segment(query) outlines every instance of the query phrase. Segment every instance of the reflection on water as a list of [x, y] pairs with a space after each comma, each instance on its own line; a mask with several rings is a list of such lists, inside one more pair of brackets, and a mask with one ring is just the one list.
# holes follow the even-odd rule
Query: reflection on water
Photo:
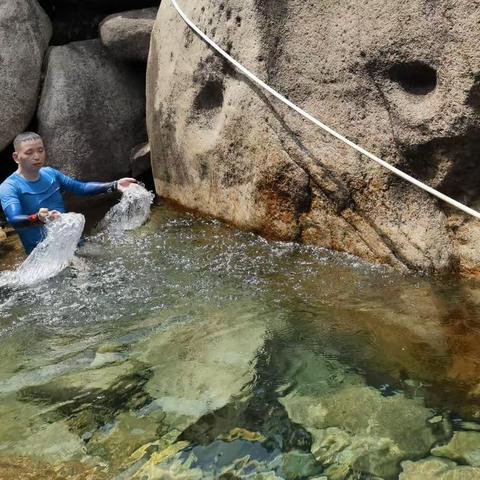
[[101, 235], [89, 239], [72, 265], [58, 276], [32, 288], [0, 291], [0, 345], [4, 356], [0, 365], [0, 478], [106, 478], [201, 478], [295, 479], [310, 478], [412, 478], [480, 478], [480, 317], [480, 290], [475, 282], [406, 276], [364, 264], [352, 258], [309, 247], [283, 243], [269, 243], [254, 235], [235, 231], [215, 221], [202, 220], [157, 206], [149, 224], [114, 241]]

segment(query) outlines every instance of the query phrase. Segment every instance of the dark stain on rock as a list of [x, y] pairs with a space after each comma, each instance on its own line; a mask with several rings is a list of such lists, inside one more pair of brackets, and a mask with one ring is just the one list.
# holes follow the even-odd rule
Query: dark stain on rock
[[390, 79], [400, 85], [400, 87], [408, 93], [416, 95], [425, 95], [435, 90], [437, 83], [437, 73], [435, 69], [423, 62], [417, 61], [401, 63], [394, 64], [389, 70], [389, 75]]
[[206, 161], [202, 161], [200, 164], [200, 169], [199, 173], [200, 177], [201, 180], [205, 180], [208, 176], [209, 170], [209, 166], [207, 162]]
[[473, 87], [470, 91], [466, 101], [467, 105], [474, 109], [474, 110], [479, 111], [480, 109], [480, 74], [478, 74], [475, 78]]
[[404, 153], [407, 164], [405, 169], [410, 174], [462, 202], [470, 203], [474, 202], [480, 198], [480, 189], [478, 183], [480, 176], [480, 164], [478, 160], [478, 153], [480, 149], [480, 131], [475, 130], [462, 137], [446, 138], [437, 138], [427, 143], [409, 147]]
[[280, 56], [283, 45], [280, 39], [284, 37], [285, 30], [286, 20], [288, 13], [288, 0], [255, 0], [255, 6], [258, 11], [257, 18], [260, 23], [260, 27], [262, 34], [262, 45], [266, 47], [267, 51], [266, 55], [267, 61], [267, 65], [268, 81], [275, 77], [277, 60]]
[[193, 106], [195, 111], [197, 112], [213, 110], [219, 108], [223, 107], [224, 96], [223, 91], [224, 89], [223, 84], [220, 80], [216, 79], [211, 79], [206, 82], [200, 90], [194, 100]]
[[158, 145], [156, 146], [157, 156], [156, 167], [154, 170], [154, 177], [160, 179], [164, 182], [180, 185], [190, 184], [191, 180], [186, 165], [184, 164], [182, 152], [180, 150], [176, 141], [176, 124], [172, 117], [171, 113], [160, 108], [153, 118], [157, 122], [161, 123], [163, 127], [158, 138]]

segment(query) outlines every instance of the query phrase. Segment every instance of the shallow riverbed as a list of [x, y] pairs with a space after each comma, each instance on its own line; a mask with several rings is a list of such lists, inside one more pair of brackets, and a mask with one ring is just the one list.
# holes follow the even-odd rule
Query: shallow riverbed
[[148, 225], [122, 236], [92, 235], [71, 268], [39, 286], [22, 289], [3, 289], [0, 293], [0, 351], [0, 478], [234, 479], [381, 478], [389, 479], [446, 478], [455, 472], [463, 478], [480, 478], [480, 285], [472, 281], [404, 276], [383, 268], [369, 266], [354, 258], [296, 244], [270, 242], [219, 223], [156, 206]]

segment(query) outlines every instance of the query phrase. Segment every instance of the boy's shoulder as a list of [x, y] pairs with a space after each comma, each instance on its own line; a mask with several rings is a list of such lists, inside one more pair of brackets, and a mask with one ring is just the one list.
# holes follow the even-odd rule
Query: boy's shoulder
[[17, 173], [13, 173], [5, 179], [0, 185], [0, 194], [10, 192], [17, 189], [19, 181]]
[[52, 167], [46, 166], [48, 167], [42, 167], [40, 171], [41, 173], [45, 173], [50, 175], [54, 175], [55, 176], [57, 172], [57, 170]]

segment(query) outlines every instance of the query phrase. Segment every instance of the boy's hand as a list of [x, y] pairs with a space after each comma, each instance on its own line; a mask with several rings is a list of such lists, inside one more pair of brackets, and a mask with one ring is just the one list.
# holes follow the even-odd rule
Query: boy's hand
[[133, 185], [139, 184], [138, 183], [137, 179], [125, 177], [127, 178], [118, 179], [117, 184], [117, 190], [121, 192], [122, 193], [126, 190]]
[[49, 220], [53, 220], [57, 219], [60, 215], [59, 211], [53, 210], [50, 211], [46, 208], [40, 208], [37, 214], [38, 218], [42, 223], [46, 223], [47, 219]]

